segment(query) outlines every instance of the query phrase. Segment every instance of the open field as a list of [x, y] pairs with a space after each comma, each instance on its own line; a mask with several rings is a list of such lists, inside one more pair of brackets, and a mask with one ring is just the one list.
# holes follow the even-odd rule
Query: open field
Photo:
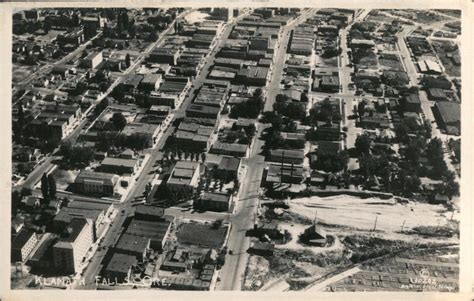
[[[407, 204], [401, 204], [393, 199], [385, 200], [374, 198], [362, 199], [355, 197], [345, 195], [324, 198], [316, 197], [295, 199], [290, 201], [290, 211], [312, 220], [317, 212], [318, 221], [326, 224], [344, 226], [362, 230], [373, 230], [377, 219], [376, 226], [376, 230], [388, 232], [399, 232], [404, 221], [404, 231], [419, 226], [431, 226], [444, 225], [451, 216], [452, 212], [447, 211], [443, 206], [412, 202]], [[453, 217], [458, 219], [456, 212]]]

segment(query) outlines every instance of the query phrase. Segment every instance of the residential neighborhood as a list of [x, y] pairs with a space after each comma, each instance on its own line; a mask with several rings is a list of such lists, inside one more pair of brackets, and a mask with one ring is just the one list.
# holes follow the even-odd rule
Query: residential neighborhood
[[12, 110], [11, 289], [117, 290], [121, 289], [208, 291], [337, 292], [360, 291], [459, 292], [461, 140], [461, 10], [440, 9], [352, 9], [343, 8], [235, 7], [157, 8], [70, 7], [15, 10], [12, 16]]

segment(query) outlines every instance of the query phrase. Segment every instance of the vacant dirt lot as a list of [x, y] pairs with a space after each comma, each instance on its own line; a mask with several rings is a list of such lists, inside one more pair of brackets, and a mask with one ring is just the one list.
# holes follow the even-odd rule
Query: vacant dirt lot
[[[421, 226], [441, 226], [447, 224], [453, 213], [448, 211], [443, 206], [412, 202], [407, 204], [401, 204], [393, 199], [385, 200], [375, 198], [361, 199], [353, 196], [341, 195], [327, 198], [315, 197], [295, 199], [290, 201], [290, 211], [312, 220], [316, 214], [319, 222], [330, 225], [344, 226], [356, 229], [365, 230], [377, 230], [392, 233], [400, 232], [403, 223], [403, 229], [406, 230]], [[452, 216], [457, 221], [459, 217], [457, 212]]]

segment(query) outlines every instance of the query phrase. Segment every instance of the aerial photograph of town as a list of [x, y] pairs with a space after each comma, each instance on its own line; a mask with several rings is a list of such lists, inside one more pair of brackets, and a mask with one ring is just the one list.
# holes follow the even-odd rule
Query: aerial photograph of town
[[10, 289], [15, 290], [91, 290], [331, 292], [387, 291], [392, 292], [459, 292], [461, 137], [461, 9], [370, 9], [277, 7], [113, 8], [53, 8], [17, 9], [12, 12], [12, 134]]

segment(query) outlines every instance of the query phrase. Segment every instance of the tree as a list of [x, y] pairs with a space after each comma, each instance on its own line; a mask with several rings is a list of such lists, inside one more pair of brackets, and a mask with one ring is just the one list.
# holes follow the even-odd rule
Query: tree
[[127, 123], [126, 119], [121, 112], [115, 112], [110, 120], [114, 125], [116, 129], [120, 131], [125, 127]]
[[48, 178], [46, 174], [47, 173], [44, 173], [41, 179], [41, 187], [42, 195], [44, 199], [49, 199], [49, 187]]
[[129, 54], [128, 52], [125, 58], [125, 63], [127, 68], [131, 66], [131, 59]]
[[251, 139], [252, 138], [253, 138], [256, 132], [256, 128], [254, 124], [250, 124], [250, 126], [245, 128], [246, 135]]
[[338, 172], [346, 168], [349, 157], [346, 151], [342, 151], [339, 153], [319, 153], [316, 163], [311, 167], [313, 168], [321, 170], [328, 172]]
[[449, 171], [446, 171], [443, 177], [444, 187], [444, 192], [450, 197], [459, 195], [459, 183], [456, 182], [455, 176], [454, 172], [447, 170]]
[[23, 197], [27, 196], [31, 196], [32, 194], [32, 190], [30, 189], [31, 188], [23, 187], [20, 192], [20, 195]]
[[51, 29], [51, 24], [47, 21], [46, 20], [43, 24], [43, 29], [46, 35], [47, 34], [48, 34]]
[[77, 146], [71, 147], [68, 153], [63, 154], [66, 161], [73, 165], [86, 166], [94, 159], [95, 153], [93, 148], [81, 146]]
[[49, 174], [48, 177], [48, 188], [49, 196], [51, 199], [55, 199], [56, 195], [57, 188], [56, 186], [56, 182], [54, 176], [51, 174]]
[[119, 22], [119, 29], [124, 30], [128, 30], [129, 26], [129, 17], [127, 12], [125, 11], [120, 14], [118, 22]]
[[423, 122], [423, 127], [425, 131], [424, 137], [427, 139], [431, 139], [432, 135], [432, 126], [430, 121], [426, 119], [424, 119]]
[[109, 105], [109, 100], [108, 98], [104, 98], [99, 104], [97, 104], [94, 110], [94, 114], [98, 115], [102, 113]]
[[405, 150], [405, 158], [410, 162], [417, 165], [419, 162], [420, 157], [422, 149], [419, 148], [417, 143], [415, 141], [411, 141]]
[[426, 154], [428, 159], [432, 161], [444, 160], [443, 159], [443, 150], [442, 141], [438, 138], [433, 138], [428, 144], [426, 150]]
[[254, 92], [253, 94], [253, 98], [256, 100], [262, 100], [263, 102], [263, 90], [261, 88], [257, 88]]
[[223, 220], [222, 219], [219, 219], [215, 220], [212, 224], [212, 228], [214, 229], [218, 229], [222, 226], [223, 222]]
[[398, 141], [406, 143], [409, 139], [408, 133], [409, 135], [409, 130], [408, 126], [404, 123], [399, 123], [401, 124], [397, 124], [394, 129], [396, 137], [398, 140]]
[[355, 145], [355, 147], [359, 154], [366, 154], [370, 153], [370, 149], [371, 145], [372, 142], [370, 137], [368, 134], [364, 133], [356, 138]]
[[21, 129], [23, 127], [24, 123], [24, 114], [22, 101], [19, 101], [18, 104], [18, 120], [19, 128]]

